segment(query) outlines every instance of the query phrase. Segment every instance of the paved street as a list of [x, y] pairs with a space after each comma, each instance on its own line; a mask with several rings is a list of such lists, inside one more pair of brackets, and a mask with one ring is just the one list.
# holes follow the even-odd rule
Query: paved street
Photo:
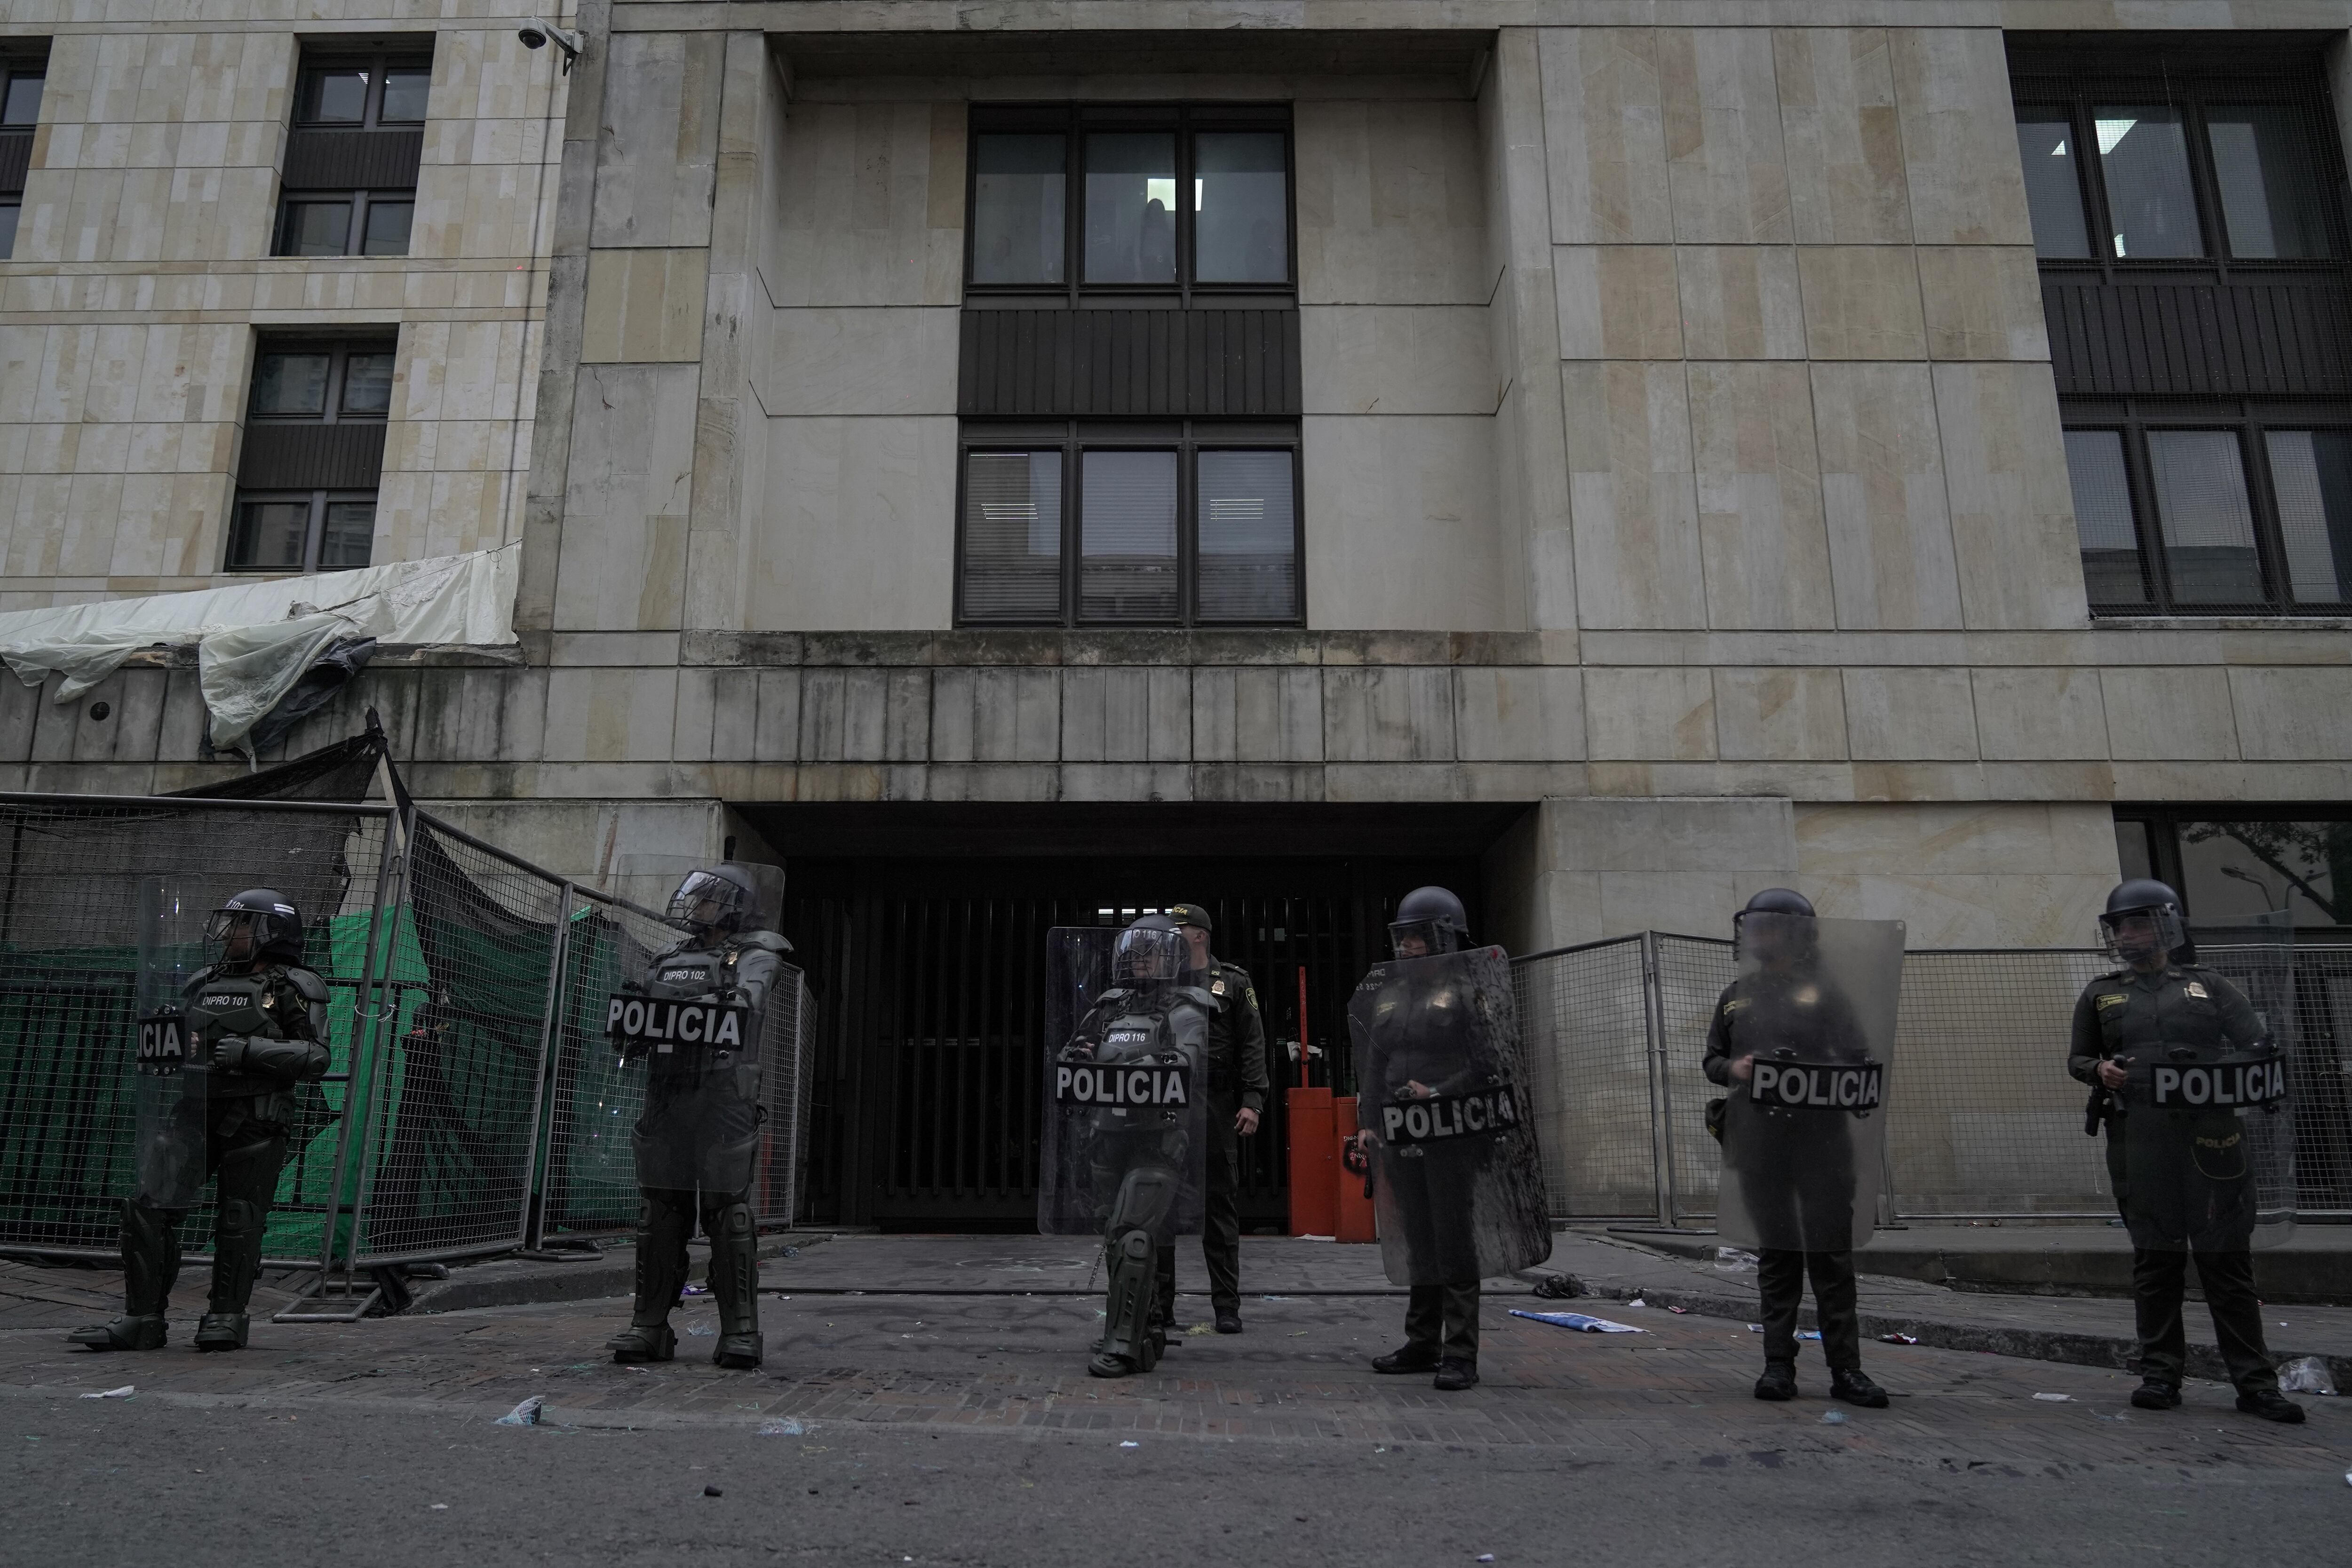
[[[2222, 1386], [2195, 1383], [2180, 1413], [2129, 1412], [2123, 1373], [1984, 1354], [1873, 1344], [1869, 1365], [1897, 1398], [1885, 1413], [1832, 1405], [1817, 1358], [1802, 1366], [1807, 1398], [1776, 1408], [1749, 1399], [1757, 1341], [1736, 1321], [1607, 1305], [1642, 1335], [1586, 1335], [1506, 1316], [1564, 1304], [1492, 1297], [1479, 1390], [1446, 1397], [1418, 1378], [1375, 1378], [1362, 1358], [1392, 1343], [1402, 1303], [1384, 1294], [1318, 1294], [1248, 1300], [1244, 1337], [1188, 1333], [1154, 1375], [1106, 1384], [1083, 1373], [1094, 1300], [1002, 1290], [1086, 1287], [1083, 1248], [1034, 1238], [850, 1238], [766, 1265], [769, 1363], [756, 1374], [709, 1368], [707, 1302], [683, 1309], [680, 1361], [644, 1371], [611, 1365], [599, 1345], [626, 1310], [615, 1300], [257, 1330], [247, 1353], [199, 1358], [185, 1342], [152, 1356], [87, 1356], [59, 1342], [76, 1308], [16, 1305], [0, 1336], [1, 1509], [16, 1561], [148, 1562], [163, 1530], [175, 1562], [215, 1563], [317, 1552], [385, 1561], [435, 1554], [593, 1563], [817, 1561], [980, 1563], [1187, 1563], [1244, 1552], [1255, 1560], [1402, 1563], [1793, 1561], [1832, 1550], [1865, 1563], [2240, 1562], [2250, 1541], [2287, 1560], [2326, 1561], [2352, 1510], [2352, 1412], [2318, 1398], [2309, 1426], [2280, 1429], [2235, 1415]], [[1370, 1249], [1326, 1249], [1313, 1268], [1253, 1241], [1254, 1273], [1358, 1289]], [[547, 1400], [540, 1427], [499, 1427], [494, 1418], [531, 1394]], [[927, 1294], [796, 1294], [905, 1288]], [[79, 1397], [131, 1384], [129, 1399]]]

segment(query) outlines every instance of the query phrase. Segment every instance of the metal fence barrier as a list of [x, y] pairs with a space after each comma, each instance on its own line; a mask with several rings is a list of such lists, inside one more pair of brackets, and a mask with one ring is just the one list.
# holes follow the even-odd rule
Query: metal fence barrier
[[[1888, 1194], [1893, 1215], [1908, 1218], [2110, 1216], [2116, 1211], [2100, 1141], [2082, 1133], [2087, 1089], [2064, 1071], [2074, 1003], [2087, 983], [2114, 965], [2099, 950], [1916, 951], [1906, 954], [1887, 1098]], [[1651, 1219], [1662, 1224], [1713, 1217], [1720, 1149], [1705, 1129], [1706, 1102], [1724, 1094], [1701, 1070], [1712, 1007], [1737, 973], [1730, 942], [1649, 931], [1514, 960], [1515, 980], [1552, 1210], [1559, 1217]], [[2352, 1216], [2352, 947], [2298, 947], [2288, 997], [2262, 971], [2265, 950], [2206, 941], [2199, 959], [2244, 985], [2287, 1050], [2296, 1138], [2297, 1210], [2307, 1216]]]
[[[399, 805], [0, 795], [0, 1250], [111, 1258], [135, 1155], [131, 1069], [141, 969], [136, 889], [162, 883], [190, 910], [209, 910], [243, 888], [273, 885], [294, 900], [308, 923], [305, 961], [328, 981], [331, 1069], [324, 1084], [304, 1087], [265, 1247], [270, 1262], [352, 1279], [399, 1264], [479, 1256], [629, 1223], [637, 1199], [629, 1135], [643, 1092], [617, 1066], [604, 1034], [604, 999], [678, 934], [651, 912], [542, 870], [404, 803]], [[788, 1224], [794, 1214], [803, 1141], [805, 987], [798, 969], [782, 966], [762, 1035], [766, 1121], [754, 1206], [764, 1224]], [[181, 1230], [189, 1257], [205, 1257], [214, 1220], [210, 1184]]]

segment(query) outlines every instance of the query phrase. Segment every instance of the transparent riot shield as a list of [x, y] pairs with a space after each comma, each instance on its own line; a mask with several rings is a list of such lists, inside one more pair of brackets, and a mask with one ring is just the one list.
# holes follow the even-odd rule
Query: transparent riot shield
[[194, 1208], [205, 1180], [209, 1069], [206, 1048], [186, 1013], [184, 990], [205, 963], [202, 936], [205, 911], [194, 906], [177, 885], [150, 879], [135, 889], [137, 974], [134, 994], [132, 1077], [134, 1120], [133, 1197], [146, 1206], [168, 1210]]
[[1719, 996], [1710, 1026], [1709, 1053], [1721, 1047], [1734, 1072], [1725, 1109], [1717, 1227], [1726, 1243], [1761, 1250], [1841, 1251], [1861, 1247], [1872, 1236], [1884, 1187], [1885, 1097], [1895, 1037], [1905, 938], [1903, 922], [1843, 921], [1758, 912], [1742, 914], [1737, 923], [1739, 976]]
[[744, 939], [706, 947], [688, 939], [654, 956], [644, 977], [607, 998], [605, 1029], [625, 1072], [644, 1074], [642, 1111], [631, 1132], [637, 1179], [644, 1187], [737, 1194], [749, 1190], [755, 1173], [765, 1112], [761, 1100], [761, 1046], [780, 985], [788, 994], [796, 978], [781, 958], [782, 940], [763, 931]]
[[1356, 1055], [1359, 1126], [1368, 1133], [1377, 1226], [1387, 1278], [1400, 1285], [1462, 1283], [1530, 1267], [1550, 1257], [1552, 1237], [1507, 957], [1499, 947], [1382, 963], [1365, 974], [1349, 1003], [1349, 1024]]
[[1113, 1226], [1147, 1229], [1158, 1244], [1201, 1232], [1205, 1205], [1206, 1157], [1207, 1037], [1214, 1003], [1197, 986], [1165, 984], [1147, 990], [1113, 984], [1112, 956], [1119, 931], [1113, 928], [1055, 928], [1047, 932], [1039, 1220], [1041, 1234], [1101, 1236]]
[[2279, 1245], [2293, 1237], [2296, 1215], [2295, 1139], [2291, 1098], [2294, 1042], [2293, 913], [2282, 910], [2195, 932], [2197, 959], [2186, 985], [2184, 1038], [2125, 1058], [2124, 1118], [2111, 1131], [2125, 1142], [2121, 1207], [2135, 1247], [2146, 1250], [2238, 1251]]

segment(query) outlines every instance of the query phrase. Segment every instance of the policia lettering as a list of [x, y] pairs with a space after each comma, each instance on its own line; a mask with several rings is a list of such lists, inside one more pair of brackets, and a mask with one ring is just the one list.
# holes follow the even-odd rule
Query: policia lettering
[[2258, 1205], [2267, 1160], [2292, 1147], [2292, 1128], [2282, 1114], [2287, 1087], [2285, 1065], [2251, 1002], [2225, 975], [2191, 961], [2178, 895], [2161, 881], [2137, 879], [2117, 885], [2100, 921], [2100, 939], [2121, 966], [2091, 981], [2076, 1002], [2067, 1066], [2071, 1076], [2093, 1088], [2085, 1131], [2107, 1131], [2106, 1163], [2134, 1245], [2133, 1279], [2142, 1386], [2131, 1396], [2135, 1407], [2159, 1411], [2179, 1405], [2186, 1350], [2183, 1303], [2187, 1258], [2194, 1254], [2222, 1357], [2242, 1412], [2289, 1424], [2304, 1420], [2303, 1407], [2282, 1396], [2264, 1340], [2250, 1256], [2264, 1220]]
[[764, 1355], [758, 1310], [757, 1225], [751, 1200], [764, 1110], [760, 1099], [761, 1032], [768, 998], [790, 946], [772, 928], [781, 909], [783, 879], [779, 868], [728, 863], [688, 874], [670, 900], [667, 916], [688, 934], [651, 961], [646, 980], [608, 999], [607, 1031], [625, 1067], [644, 1072], [645, 1110], [632, 1132], [642, 1203], [636, 1235], [635, 1296], [631, 1324], [607, 1342], [617, 1363], [668, 1362], [676, 1355], [676, 1333], [667, 1321], [688, 1279], [688, 1246], [698, 1214], [711, 1247], [710, 1283], [720, 1321], [713, 1363], [738, 1370], [757, 1367]]
[[204, 935], [220, 957], [186, 984], [178, 1012], [140, 1019], [134, 1061], [139, 1117], [136, 1192], [122, 1205], [121, 1247], [125, 1274], [125, 1316], [73, 1332], [71, 1342], [100, 1351], [153, 1350], [166, 1343], [165, 1307], [179, 1271], [182, 1247], [176, 1232], [206, 1180], [217, 1177], [217, 1219], [211, 1292], [194, 1340], [199, 1351], [233, 1351], [248, 1342], [248, 1303], [261, 1259], [265, 1224], [290, 1140], [331, 1062], [325, 1034], [328, 987], [302, 963], [303, 926], [297, 907], [274, 889], [241, 891], [211, 914]]

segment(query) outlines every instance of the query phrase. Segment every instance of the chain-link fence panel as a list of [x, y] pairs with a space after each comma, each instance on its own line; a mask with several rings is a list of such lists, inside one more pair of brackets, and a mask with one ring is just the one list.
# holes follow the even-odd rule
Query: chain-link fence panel
[[362, 1088], [366, 1107], [355, 1267], [498, 1252], [521, 1244], [528, 1221], [563, 883], [420, 813], [413, 816], [400, 900], [380, 938], [382, 1017]]
[[805, 1156], [804, 1140], [807, 1075], [803, 1064], [809, 996], [802, 972], [791, 964], [781, 965], [771, 988], [763, 1021], [761, 1100], [764, 1115], [751, 1203], [761, 1226], [788, 1226], [795, 1217]]
[[[287, 1159], [266, 1232], [265, 1253], [273, 1262], [316, 1263], [326, 1242], [326, 1218], [337, 1209], [346, 1142], [342, 1128], [371, 930], [379, 894], [387, 808], [299, 803], [0, 795], [0, 1247], [109, 1258], [117, 1250], [120, 1204], [136, 1180], [133, 1095], [140, 889], [163, 889], [190, 911], [210, 910], [247, 888], [273, 887], [302, 911], [306, 963], [327, 981], [331, 1072], [323, 1082], [300, 1086]], [[179, 1230], [189, 1257], [208, 1254], [215, 1217], [209, 1180]], [[171, 961], [191, 975], [214, 958], [198, 942]]]
[[1888, 1146], [1895, 1211], [1909, 1217], [2064, 1215], [2106, 1217], [2116, 1211], [2101, 1137], [2084, 1134], [2087, 1089], [2065, 1070], [2074, 1008], [2084, 987], [2113, 963], [2095, 950], [1915, 951], [1906, 955], [1895, 1058], [1887, 1083]]
[[2307, 1216], [2352, 1216], [2352, 946], [2299, 946], [2295, 956], [2294, 1048], [2290, 1066], [2290, 1111], [2295, 1120], [2297, 1212]]
[[1669, 1147], [1670, 1205], [1675, 1217], [1713, 1216], [1721, 1168], [1721, 1147], [1706, 1128], [1706, 1103], [1727, 1092], [1706, 1079], [1703, 1068], [1706, 1044], [1716, 1005], [1738, 974], [1738, 961], [1730, 941], [1654, 933], [1654, 970], [1665, 1091], [1664, 1135]]
[[1653, 1133], [1654, 1077], [1642, 937], [1574, 946], [1514, 962], [1513, 973], [1547, 1192], [1553, 1215], [1580, 1218], [1655, 1215], [1657, 1171]]

